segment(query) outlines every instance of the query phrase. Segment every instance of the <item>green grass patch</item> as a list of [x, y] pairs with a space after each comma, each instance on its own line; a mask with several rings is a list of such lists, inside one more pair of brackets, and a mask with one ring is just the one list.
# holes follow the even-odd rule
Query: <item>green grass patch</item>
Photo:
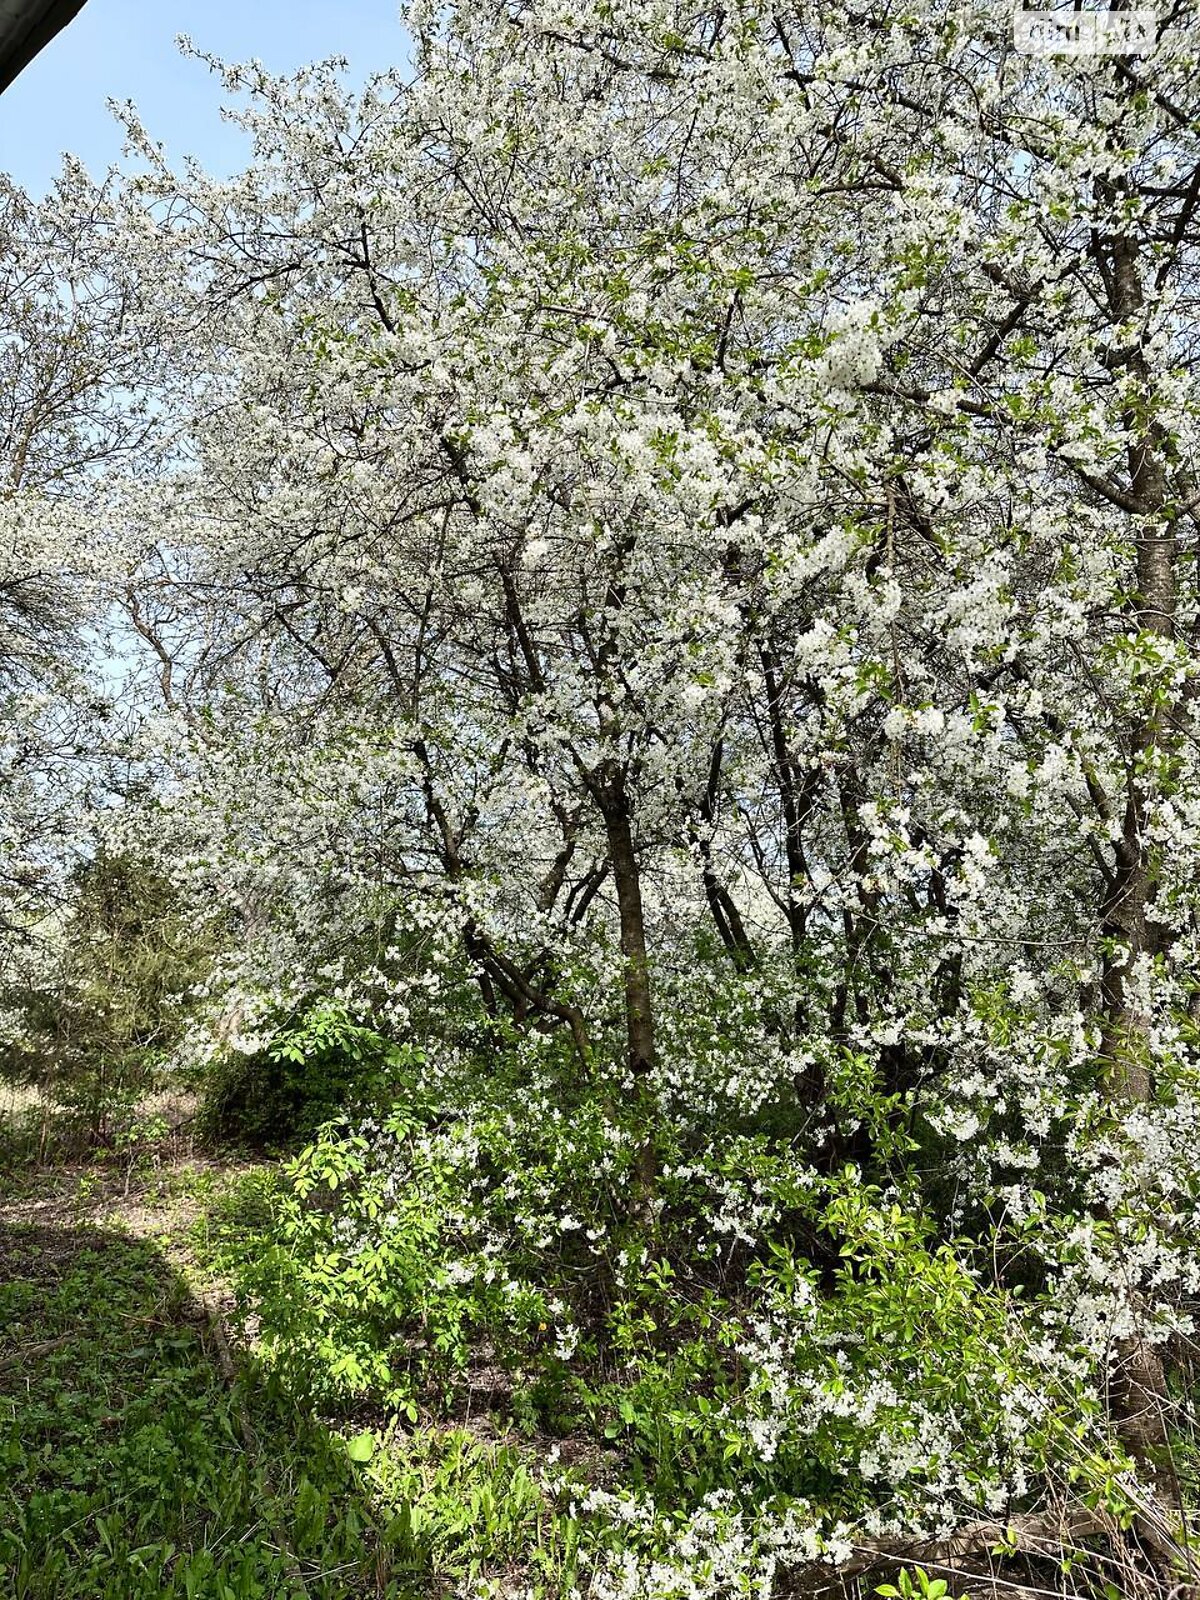
[[[381, 1572], [379, 1527], [342, 1440], [311, 1420], [227, 1383], [211, 1346], [211, 1328], [180, 1279], [147, 1243], [91, 1228], [0, 1228], [0, 1323], [7, 1331], [0, 1373], [0, 1591], [5, 1600], [252, 1600], [292, 1600], [297, 1566], [312, 1599], [360, 1593], [400, 1596], [415, 1592]], [[248, 1420], [257, 1446], [248, 1450], [242, 1432]]]
[[[7, 1334], [0, 1362], [0, 1600], [324, 1600], [356, 1596], [432, 1600], [464, 1580], [501, 1582], [514, 1575], [547, 1597], [566, 1593], [574, 1567], [576, 1529], [550, 1504], [524, 1451], [461, 1427], [365, 1429], [363, 1417], [324, 1423], [277, 1391], [250, 1362], [231, 1385], [218, 1358], [211, 1322], [187, 1283], [150, 1242], [68, 1220], [52, 1227], [0, 1224], [0, 1322]], [[216, 1198], [211, 1217], [191, 1230], [204, 1276], [252, 1244], [272, 1207], [273, 1175], [267, 1170], [242, 1174]]]

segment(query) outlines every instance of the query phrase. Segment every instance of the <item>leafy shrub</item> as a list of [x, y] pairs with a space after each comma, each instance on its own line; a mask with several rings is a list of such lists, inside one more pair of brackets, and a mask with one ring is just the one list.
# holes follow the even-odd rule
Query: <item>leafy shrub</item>
[[389, 1086], [412, 1053], [358, 1021], [338, 1002], [319, 1001], [279, 1023], [263, 1047], [250, 1053], [228, 1050], [211, 1069], [199, 1118], [202, 1134], [211, 1139], [227, 1139], [259, 1147], [271, 1147], [309, 1136], [347, 1106], [364, 1107], [387, 1095]]
[[659, 1510], [702, 1507], [715, 1495], [745, 1511], [820, 1503], [829, 1515], [924, 1518], [1013, 1504], [1049, 1461], [1079, 1448], [1076, 1430], [1093, 1412], [1068, 1362], [1052, 1375], [1061, 1408], [1025, 1380], [1038, 1307], [1015, 1316], [1008, 1295], [976, 1270], [971, 1244], [942, 1237], [913, 1186], [878, 1185], [852, 1165], [821, 1176], [796, 1144], [767, 1134], [716, 1131], [703, 1143], [664, 1119], [653, 1129], [660, 1166], [649, 1217], [633, 1202], [638, 1158], [646, 1137], [644, 1105], [603, 1085], [526, 1077], [522, 1098], [510, 1059], [426, 1069], [415, 1054], [393, 1082], [393, 1109], [367, 1119], [337, 1118], [290, 1164], [269, 1241], [243, 1268], [242, 1293], [260, 1317], [265, 1359], [288, 1388], [328, 1406], [378, 1401], [409, 1419], [464, 1400], [474, 1386], [473, 1361], [506, 1374], [489, 1401], [531, 1430], [587, 1432], [599, 1448], [621, 1453], [623, 1482]]

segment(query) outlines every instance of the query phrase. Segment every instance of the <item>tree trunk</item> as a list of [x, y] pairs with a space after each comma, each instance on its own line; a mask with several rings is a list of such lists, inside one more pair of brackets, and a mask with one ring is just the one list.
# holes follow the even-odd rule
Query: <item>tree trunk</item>
[[[1140, 957], [1157, 953], [1161, 946], [1158, 928], [1146, 915], [1154, 895], [1153, 868], [1146, 838], [1147, 812], [1144, 777], [1170, 736], [1170, 714], [1155, 700], [1128, 729], [1124, 812], [1100, 915], [1106, 940], [1101, 979], [1103, 1028], [1101, 1048], [1105, 1086], [1113, 1106], [1130, 1108], [1153, 1099], [1155, 1086], [1147, 1036], [1148, 1020], [1130, 1000], [1128, 970]], [[1136, 518], [1136, 595], [1129, 607], [1136, 629], [1168, 639], [1175, 637], [1177, 540], [1169, 500], [1165, 438], [1160, 424], [1131, 408], [1124, 418], [1133, 435], [1128, 452], [1128, 509]], [[1160, 1351], [1137, 1333], [1119, 1342], [1109, 1393], [1110, 1410], [1120, 1438], [1148, 1476], [1164, 1488], [1172, 1479], [1166, 1379]], [[1137, 315], [1145, 302], [1136, 240], [1121, 235], [1106, 241], [1109, 312], [1115, 330]], [[1134, 380], [1142, 408], [1151, 402], [1151, 376], [1142, 346], [1136, 341], [1117, 364]], [[1102, 181], [1097, 192], [1112, 204], [1119, 197]]]
[[[628, 1069], [639, 1087], [645, 1088], [656, 1059], [655, 1024], [639, 866], [632, 831], [631, 807], [623, 772], [617, 762], [610, 763], [596, 789], [603, 818], [618, 904], [626, 1023], [626, 1056]], [[648, 1134], [638, 1154], [635, 1172], [635, 1208], [644, 1214], [652, 1194], [656, 1173], [656, 1152], [653, 1136]]]

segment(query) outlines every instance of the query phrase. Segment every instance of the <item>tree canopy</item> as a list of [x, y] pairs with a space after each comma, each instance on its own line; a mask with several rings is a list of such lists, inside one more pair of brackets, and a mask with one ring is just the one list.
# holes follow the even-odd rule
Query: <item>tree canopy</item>
[[[298, 1382], [415, 1403], [392, 1347], [418, 1325], [439, 1371], [484, 1337], [630, 1440], [628, 1476], [590, 1509], [629, 1530], [623, 1553], [594, 1556], [593, 1596], [725, 1595], [879, 1540], [924, 1540], [1066, 1504], [1134, 1523], [1150, 1568], [1178, 1560], [1173, 1415], [1200, 1286], [1200, 874], [1197, 340], [1200, 156], [1196, 18], [1177, 6], [1146, 54], [1064, 58], [1017, 53], [1009, 15], [972, 3], [693, 6], [672, 0], [530, 0], [438, 6], [410, 4], [416, 67], [348, 93], [333, 62], [287, 78], [217, 63], [255, 156], [232, 180], [172, 169], [130, 111], [137, 174], [96, 187], [69, 165], [50, 210], [7, 194], [3, 426], [12, 578], [1, 577], [12, 828], [50, 816], [51, 721], [124, 691], [133, 719], [104, 717], [100, 837], [148, 852], [219, 950], [185, 1047], [197, 1056], [364, 1065], [298, 1169], [289, 1270], [320, 1325], [306, 1344], [288, 1322], [271, 1348]], [[14, 960], [33, 931], [16, 901]]]

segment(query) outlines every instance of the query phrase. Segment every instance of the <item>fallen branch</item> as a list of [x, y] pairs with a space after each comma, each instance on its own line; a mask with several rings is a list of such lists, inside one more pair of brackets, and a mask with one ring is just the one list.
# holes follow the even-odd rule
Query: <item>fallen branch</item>
[[78, 1335], [69, 1333], [52, 1339], [20, 1347], [0, 1358], [0, 1371], [19, 1365], [25, 1360], [40, 1357], [66, 1345]]
[[790, 1568], [776, 1584], [776, 1596], [808, 1595], [880, 1567], [900, 1563], [955, 1570], [974, 1557], [997, 1552], [1057, 1559], [1083, 1538], [1110, 1531], [1112, 1522], [1095, 1511], [1082, 1507], [1070, 1512], [1025, 1515], [1003, 1523], [989, 1520], [971, 1524], [944, 1538], [925, 1540], [897, 1537], [870, 1539], [854, 1544], [852, 1557], [838, 1564], [816, 1561]]

